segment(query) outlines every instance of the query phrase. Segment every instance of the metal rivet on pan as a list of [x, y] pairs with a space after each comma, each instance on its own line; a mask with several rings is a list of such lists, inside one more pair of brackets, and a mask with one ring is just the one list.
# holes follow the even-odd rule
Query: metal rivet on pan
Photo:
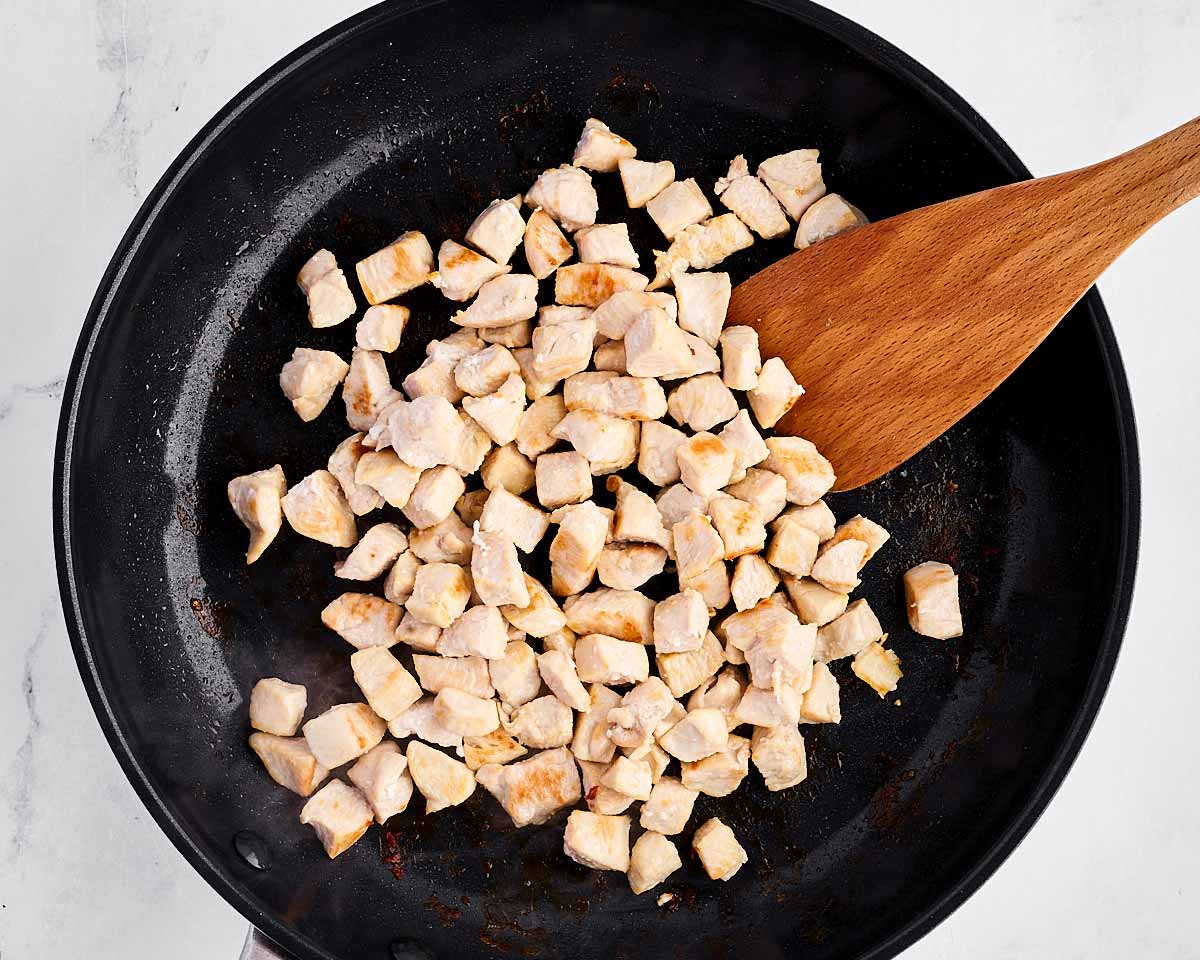
[[271, 868], [271, 859], [266, 842], [256, 834], [247, 830], [243, 830], [236, 833], [233, 838], [233, 844], [237, 853], [248, 865], [257, 870], [266, 871]]
[[389, 949], [392, 960], [436, 960], [434, 954], [419, 940], [408, 938], [401, 938], [391, 942]]

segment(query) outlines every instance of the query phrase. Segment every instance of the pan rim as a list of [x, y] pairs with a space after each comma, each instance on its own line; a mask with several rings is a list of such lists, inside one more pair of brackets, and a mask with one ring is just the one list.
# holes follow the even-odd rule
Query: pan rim
[[[107, 742], [135, 792], [161, 830], [210, 887], [267, 936], [296, 955], [334, 960], [338, 958], [262, 909], [235, 875], [201, 849], [157, 792], [119, 724], [100, 679], [78, 599], [70, 531], [70, 496], [74, 437], [91, 355], [108, 318], [110, 306], [149, 228], [191, 168], [238, 117], [307, 64], [362, 33], [447, 0], [385, 0], [333, 26], [281, 58], [231, 98], [182, 149], [147, 196], [122, 237], [100, 281], [81, 328], [66, 381], [57, 432], [52, 484], [53, 533], [59, 590], [66, 626], [83, 684]], [[1102, 703], [1115, 666], [1131, 607], [1140, 535], [1140, 470], [1135, 420], [1128, 385], [1112, 326], [1095, 286], [1080, 301], [1089, 312], [1112, 397], [1119, 452], [1118, 493], [1122, 515], [1116, 554], [1116, 589], [1091, 674], [1072, 721], [1030, 795], [984, 853], [924, 910], [859, 956], [863, 960], [883, 960], [898, 955], [949, 916], [998, 869], [1030, 831], [1057, 792], [1079, 754]], [[980, 114], [934, 73], [884, 39], [856, 23], [809, 0], [747, 0], [830, 35], [914, 88], [974, 135], [1015, 179], [1029, 179], [1031, 172]]]

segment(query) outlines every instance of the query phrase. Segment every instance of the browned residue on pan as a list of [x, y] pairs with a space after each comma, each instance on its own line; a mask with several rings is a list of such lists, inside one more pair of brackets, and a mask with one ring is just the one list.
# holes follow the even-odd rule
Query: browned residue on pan
[[437, 913], [443, 926], [448, 928], [451, 927], [461, 918], [462, 912], [460, 908], [445, 904], [440, 901], [435, 893], [423, 904], [428, 908]]
[[523, 101], [501, 114], [497, 122], [498, 137], [501, 142], [507, 144], [511, 142], [514, 132], [521, 128], [528, 128], [540, 126], [545, 116], [549, 113], [551, 106], [550, 100], [544, 88], [539, 88]]

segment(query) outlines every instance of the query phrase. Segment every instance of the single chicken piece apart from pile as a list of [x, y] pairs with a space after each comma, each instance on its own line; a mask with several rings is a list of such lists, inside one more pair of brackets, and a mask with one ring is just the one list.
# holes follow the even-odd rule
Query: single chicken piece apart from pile
[[[794, 245], [802, 248], [866, 221], [858, 209], [826, 190], [816, 150], [793, 150], [752, 164], [738, 154], [708, 195], [695, 176], [678, 179], [672, 162], [638, 159], [635, 145], [595, 118], [587, 119], [570, 162], [544, 171], [520, 194], [489, 202], [461, 237], [443, 239], [435, 256], [425, 235], [413, 229], [355, 265], [365, 302], [349, 364], [333, 350], [299, 347], [280, 373], [281, 388], [303, 422], [319, 416], [341, 383], [349, 434], [315, 470], [289, 488], [280, 465], [229, 481], [229, 503], [250, 534], [246, 563], [259, 561], [283, 527], [337, 549], [329, 568], [352, 591], [334, 590], [320, 614], [332, 645], [344, 642], [358, 702], [311, 704], [306, 686], [273, 676], [258, 681], [249, 698], [250, 744], [271, 779], [307, 800], [298, 814], [335, 858], [378, 822], [406, 814], [418, 794], [426, 815], [466, 802], [480, 785], [521, 830], [555, 819], [567, 857], [591, 869], [624, 871], [635, 895], [654, 890], [683, 868], [682, 843], [710, 878], [728, 882], [749, 858], [733, 830], [718, 817], [694, 823], [695, 799], [727, 796], [755, 776], [771, 791], [788, 791], [808, 776], [803, 725], [841, 722], [840, 685], [859, 679], [884, 698], [902, 683], [901, 658], [866, 599], [850, 597], [890, 533], [863, 515], [838, 523], [824, 498], [836, 480], [833, 467], [806, 439], [771, 432], [805, 393], [782, 359], [762, 356], [754, 326], [725, 326], [734, 277], [712, 268], [758, 239], [776, 241], [796, 226]], [[921, 635], [945, 640], [963, 634], [956, 574], [947, 565], [928, 561], [904, 574], [909, 624]], [[426, 344], [423, 362], [398, 373], [389, 369], [410, 320], [410, 308], [392, 301], [428, 282], [448, 300], [454, 332]], [[299, 271], [312, 327], [332, 327], [356, 314], [356, 299], [330, 250], [320, 250]], [[619, 178], [630, 212], [600, 210], [595, 177]], [[637, 250], [632, 241], [649, 227], [663, 236], [667, 251]]]

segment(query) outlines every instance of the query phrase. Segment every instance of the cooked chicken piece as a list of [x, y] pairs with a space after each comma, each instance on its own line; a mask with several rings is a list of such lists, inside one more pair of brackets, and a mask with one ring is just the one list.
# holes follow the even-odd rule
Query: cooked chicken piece
[[478, 333], [481, 339], [486, 343], [498, 345], [508, 348], [525, 347], [530, 345], [534, 323], [530, 318], [511, 324], [489, 327], [478, 328]]
[[724, 329], [720, 334], [720, 339], [723, 382], [732, 389], [751, 390], [757, 386], [761, 362], [757, 332], [753, 328], [746, 326], [732, 326]]
[[235, 513], [251, 534], [246, 557], [247, 565], [255, 562], [275, 538], [282, 524], [282, 514], [281, 498], [288, 492], [282, 466], [277, 465], [272, 468], [234, 478], [227, 484], [227, 495]]
[[408, 769], [416, 787], [426, 799], [426, 815], [463, 802], [474, 792], [476, 782], [474, 776], [466, 765], [427, 745], [418, 740], [411, 740], [407, 746]]
[[725, 547], [724, 559], [733, 559], [749, 554], [756, 554], [763, 549], [766, 539], [766, 530], [759, 511], [754, 505], [733, 497], [713, 497], [708, 506], [710, 518]]
[[[751, 467], [746, 469], [746, 477], [741, 480], [726, 487], [725, 491], [731, 495], [755, 506], [764, 523], [770, 523], [782, 512], [787, 503], [786, 497], [787, 489], [786, 482], [782, 476], [768, 470]], [[777, 534], [779, 528], [773, 528]]]
[[601, 634], [589, 634], [578, 638], [575, 647], [576, 668], [580, 679], [585, 682], [619, 685], [642, 682], [649, 676], [649, 663], [645, 648], [641, 643], [622, 640]]
[[[423, 469], [451, 463], [459, 454], [464, 430], [463, 421], [449, 401], [440, 396], [421, 396], [409, 402], [400, 402], [392, 406], [387, 421], [387, 439], [402, 461], [413, 467]], [[377, 440], [377, 449], [381, 448]]]
[[655, 420], [651, 420], [642, 424], [637, 470], [652, 483], [661, 487], [677, 483], [680, 476], [676, 453], [678, 447], [688, 439], [683, 432]]
[[459, 451], [455, 457], [448, 465], [452, 467], [464, 478], [480, 471], [482, 464], [493, 447], [493, 443], [488, 433], [472, 418], [468, 416], [462, 418], [463, 430]]
[[500, 534], [523, 552], [528, 553], [534, 549], [544, 536], [549, 524], [549, 516], [503, 487], [499, 487], [489, 493], [479, 518], [480, 530], [485, 533]]
[[798, 723], [803, 694], [792, 686], [785, 683], [769, 689], [750, 685], [745, 691], [735, 710], [733, 719], [737, 724], [747, 723], [757, 727], [771, 728], [781, 725]]
[[856, 655], [852, 662], [852, 670], [858, 677], [874, 689], [881, 698], [895, 690], [903, 674], [900, 668], [900, 658], [894, 651], [885, 649], [881, 641], [870, 644]]
[[849, 595], [832, 591], [808, 578], [801, 579], [785, 578], [785, 587], [794, 607], [802, 622], [819, 626], [830, 622], [840, 616], [846, 610]]
[[662, 517], [655, 502], [646, 494], [618, 477], [610, 477], [606, 485], [608, 490], [615, 493], [616, 505], [614, 518], [613, 539], [617, 541], [654, 543], [665, 549], [670, 543], [670, 537], [662, 521]]
[[532, 318], [536, 313], [537, 278], [526, 274], [506, 274], [488, 281], [482, 285], [477, 296], [466, 309], [455, 314], [450, 318], [453, 323], [465, 328], [491, 328], [510, 325]]
[[641, 760], [632, 760], [625, 756], [617, 756], [600, 779], [601, 784], [618, 793], [629, 798], [643, 801], [649, 798], [652, 786], [650, 768], [648, 762]]
[[391, 817], [404, 811], [407, 807], [413, 793], [413, 784], [407, 770], [407, 761], [398, 744], [390, 741], [383, 741], [357, 761], [347, 772], [347, 776], [369, 802], [378, 823], [383, 824]]
[[[672, 418], [678, 423], [697, 431], [707, 430], [734, 417], [738, 412], [737, 403], [733, 395], [716, 374], [709, 373], [687, 379], [673, 390], [668, 400], [667, 407]], [[763, 458], [767, 454], [764, 447]]]
[[701, 496], [710, 497], [729, 483], [734, 468], [735, 456], [733, 451], [722, 439], [708, 432], [700, 432], [689, 438], [676, 449], [676, 457], [680, 470], [680, 478], [684, 485]]
[[724, 749], [729, 737], [725, 716], [719, 709], [703, 708], [689, 713], [657, 740], [667, 753], [683, 762], [694, 762]]
[[726, 177], [717, 181], [715, 192], [723, 204], [756, 233], [765, 239], [771, 239], [783, 236], [789, 231], [788, 219], [780, 204], [761, 180], [751, 175], [743, 157], [739, 156], [733, 162]]
[[531, 273], [539, 280], [547, 278], [562, 264], [571, 258], [574, 253], [571, 243], [566, 239], [555, 220], [547, 213], [539, 208], [534, 210], [525, 226], [524, 239], [524, 251]]
[[622, 590], [635, 590], [663, 571], [667, 558], [666, 549], [649, 544], [634, 543], [608, 545], [602, 551], [597, 570], [598, 580], [607, 587]]
[[800, 218], [794, 245], [796, 249], [803, 249], [839, 234], [866, 224], [868, 220], [861, 210], [846, 201], [838, 194], [828, 194], [812, 204]]
[[579, 775], [570, 752], [564, 748], [541, 752], [528, 759], [503, 766], [493, 763], [481, 766], [476, 773], [477, 781], [498, 799], [517, 827], [543, 823], [559, 810], [578, 802], [581, 792]]
[[642, 758], [650, 765], [652, 783], [657, 784], [673, 760], [656, 742], [651, 741], [637, 748], [623, 750], [627, 755], [635, 752], [642, 754]]
[[668, 687], [660, 678], [651, 676], [639, 683], [622, 698], [621, 703], [608, 711], [605, 732], [611, 741], [639, 759], [649, 752], [657, 726], [671, 715], [678, 706]]
[[491, 606], [479, 605], [467, 609], [448, 627], [444, 630], [437, 644], [437, 653], [446, 658], [477, 657], [485, 659], [499, 659], [505, 655], [508, 642], [507, 625], [498, 610]]
[[454, 377], [459, 388], [473, 397], [484, 397], [497, 391], [512, 374], [519, 375], [519, 367], [511, 353], [506, 347], [495, 344], [464, 358], [455, 367]]
[[629, 832], [630, 818], [626, 816], [608, 816], [576, 810], [569, 815], [564, 836], [564, 853], [573, 860], [592, 869], [626, 871], [629, 867]]
[[[815, 532], [822, 543], [832, 538], [836, 531], [836, 520], [832, 511], [822, 499], [805, 506], [794, 506], [789, 508], [783, 516], [794, 519]], [[782, 517], [772, 527], [778, 526], [782, 521]]]
[[[478, 216], [466, 232], [465, 237], [467, 243], [481, 251], [497, 264], [508, 264], [514, 252], [521, 243], [525, 230], [525, 224], [520, 213], [520, 197], [493, 200]], [[484, 267], [472, 265], [480, 273], [484, 272]], [[452, 297], [452, 299], [467, 299], [469, 297]], [[455, 262], [448, 265], [454, 267], [459, 265]]]
[[777, 638], [781, 639], [794, 638], [803, 643], [803, 628], [795, 614], [781, 605], [766, 601], [752, 608], [727, 616], [721, 625], [729, 644], [745, 653], [757, 643]]
[[685, 334], [660, 308], [649, 308], [641, 312], [629, 326], [624, 339], [627, 370], [631, 375], [641, 377], [656, 377], [662, 379], [676, 379], [690, 375], [693, 371], [693, 357]]
[[537, 326], [547, 327], [556, 325], [561, 323], [588, 319], [595, 311], [589, 307], [583, 306], [570, 306], [559, 304], [553, 304], [539, 308], [537, 316]]
[[501, 765], [526, 755], [529, 751], [500, 727], [490, 733], [480, 737], [467, 737], [463, 739], [464, 761], [469, 770], [476, 771], [477, 782], [483, 783], [478, 776], [478, 771], [486, 765]]
[[437, 642], [442, 632], [441, 628], [418, 619], [411, 613], [406, 611], [394, 634], [397, 641], [406, 644], [415, 650], [429, 652], [435, 651]]
[[[483, 256], [452, 240], [445, 240], [438, 250], [438, 271], [430, 275], [430, 282], [450, 300], [461, 302], [471, 299], [483, 284], [510, 271], [507, 261], [515, 247], [510, 249], [503, 265], [487, 257]], [[524, 225], [515, 207], [504, 201], [496, 201], [514, 212], [514, 216], [500, 209], [491, 215], [508, 222], [514, 220], [518, 231], [523, 231]], [[499, 244], [501, 238], [498, 230], [494, 237]], [[511, 226], [505, 235], [505, 239], [511, 235]]]
[[529, 603], [522, 607], [514, 605], [505, 605], [500, 608], [500, 612], [510, 624], [534, 637], [544, 638], [565, 627], [565, 616], [555, 600], [542, 584], [526, 574], [524, 578], [529, 597]]
[[374, 712], [385, 721], [392, 721], [421, 698], [422, 692], [417, 682], [391, 653], [383, 645], [360, 649], [351, 656], [351, 665], [355, 681]]
[[409, 309], [403, 306], [387, 304], [369, 307], [356, 326], [356, 345], [359, 349], [389, 353], [395, 351], [399, 345], [404, 330], [410, 315]]
[[590, 582], [595, 571], [608, 534], [609, 516], [591, 501], [566, 507], [559, 524], [559, 530], [551, 543], [549, 557], [551, 562], [552, 592], [560, 596], [567, 596], [581, 592]]
[[674, 181], [675, 173], [673, 164], [669, 161], [647, 162], [629, 158], [623, 158], [618, 161], [618, 167], [628, 206], [635, 209], [643, 207]]
[[523, 641], [511, 641], [506, 644], [503, 656], [488, 661], [490, 680], [502, 702], [512, 707], [519, 706], [532, 700], [540, 690], [541, 682], [536, 655], [531, 647]]
[[282, 737], [292, 737], [299, 727], [307, 702], [307, 691], [303, 685], [289, 683], [277, 678], [265, 678], [258, 681], [252, 690], [249, 707], [250, 725], [256, 730]]
[[620, 340], [624, 338], [633, 322], [647, 309], [663, 309], [673, 321], [673, 314], [677, 309], [674, 299], [666, 294], [652, 294], [634, 290], [618, 292], [597, 307], [592, 316], [596, 323], [597, 333], [612, 340]]
[[502, 722], [504, 729], [524, 745], [532, 749], [544, 749], [564, 746], [572, 740], [573, 714], [571, 708], [554, 695], [547, 695], [535, 699], [513, 710], [511, 716]]
[[673, 276], [689, 269], [706, 270], [720, 263], [733, 253], [753, 245], [753, 237], [749, 230], [735, 214], [729, 213], [714, 217], [704, 223], [688, 226], [677, 235], [666, 252], [655, 251], [655, 277], [646, 289], [653, 292], [673, 282]]
[[667, 835], [674, 835], [682, 832], [690, 818], [698, 792], [684, 786], [678, 778], [663, 775], [653, 786], [650, 796], [641, 809], [640, 824], [645, 830]]
[[494, 448], [485, 459], [480, 472], [481, 478], [487, 491], [492, 492], [503, 489], [517, 496], [526, 492], [534, 486], [535, 480], [534, 464], [519, 452], [514, 443]]
[[630, 465], [637, 457], [639, 426], [637, 422], [586, 410], [575, 410], [568, 413], [551, 431], [551, 436], [566, 440], [588, 460], [591, 473], [597, 476], [615, 472]]
[[559, 304], [598, 307], [616, 294], [627, 291], [643, 291], [649, 281], [647, 277], [629, 268], [597, 263], [581, 263], [562, 267], [557, 271], [555, 279], [555, 299]]
[[541, 208], [570, 233], [594, 223], [598, 207], [598, 200], [590, 176], [581, 168], [563, 165], [544, 171], [524, 197], [526, 205], [533, 209]]
[[386, 723], [364, 703], [337, 704], [303, 725], [303, 734], [309, 748], [320, 764], [331, 769], [360, 756], [380, 742], [386, 730]]
[[762, 728], [754, 730], [752, 754], [753, 762], [763, 776], [768, 791], [779, 791], [796, 785], [807, 777], [807, 765], [804, 741], [797, 727], [793, 725], [781, 725], [774, 728]]
[[549, 434], [567, 413], [563, 398], [557, 394], [536, 399], [524, 410], [519, 420], [515, 443], [520, 453], [527, 457], [535, 459], [552, 448], [556, 440]]
[[734, 792], [748, 774], [751, 749], [751, 740], [729, 733], [725, 747], [698, 761], [681, 763], [682, 780], [685, 787], [709, 796], [724, 797]]
[[424, 347], [427, 358], [447, 363], [453, 366], [466, 357], [483, 349], [486, 345], [479, 336], [477, 330], [469, 329], [459, 329], [439, 340], [434, 338]]
[[541, 678], [560, 701], [571, 709], [584, 712], [590, 709], [591, 700], [587, 691], [579, 680], [575, 665], [570, 655], [560, 650], [549, 650], [537, 656], [537, 669]]
[[484, 397], [465, 397], [462, 402], [463, 410], [482, 427], [497, 445], [502, 446], [512, 443], [516, 436], [518, 423], [525, 406], [526, 393], [523, 381], [519, 374], [514, 373], [509, 375], [496, 391]]
[[452, 688], [485, 700], [496, 695], [490, 679], [489, 661], [477, 656], [446, 657], [439, 655], [414, 654], [413, 663], [422, 687], [431, 693], [436, 694], [447, 688]]
[[642, 834], [634, 844], [630, 857], [628, 872], [631, 890], [636, 896], [646, 892], [663, 882], [682, 865], [678, 852], [672, 842], [660, 833], [650, 831]]
[[694, 177], [686, 180], [672, 182], [646, 203], [646, 210], [667, 239], [671, 240], [685, 228], [711, 218], [713, 211]]
[[538, 500], [545, 507], [553, 509], [569, 504], [581, 503], [589, 498], [594, 490], [588, 461], [580, 452], [572, 451], [561, 453], [545, 453], [538, 457], [535, 467], [535, 478]]
[[805, 391], [795, 380], [781, 359], [776, 356], [767, 360], [761, 367], [756, 386], [747, 391], [747, 397], [756, 419], [761, 426], [768, 429], [774, 426], [792, 407]]
[[422, 697], [422, 699], [388, 724], [388, 732], [398, 740], [414, 736], [423, 741], [440, 746], [452, 748], [461, 756], [463, 752], [463, 739], [461, 735], [447, 730], [440, 725], [434, 715], [434, 696]]
[[330, 860], [335, 858], [354, 844], [368, 830], [373, 818], [373, 809], [361, 792], [340, 780], [334, 779], [310, 798], [301, 810], [300, 823], [312, 825]]
[[677, 577], [680, 590], [692, 589], [700, 593], [705, 602], [710, 614], [727, 605], [731, 599], [729, 572], [725, 563], [718, 561], [695, 575]]
[[860, 584], [857, 574], [865, 560], [868, 547], [863, 541], [848, 539], [822, 549], [811, 569], [811, 577], [831, 591], [848, 594]]
[[[474, 587], [483, 603], [491, 607], [498, 607], [503, 605], [528, 606], [530, 597], [515, 545], [504, 533], [487, 532], [477, 528], [472, 539], [474, 548], [471, 563], [471, 574]], [[497, 621], [501, 616], [496, 610]]]
[[670, 531], [678, 523], [694, 515], [705, 514], [707, 506], [707, 498], [701, 497], [680, 483], [676, 483], [659, 492], [656, 498], [656, 504], [663, 519], [664, 524]]
[[574, 236], [578, 246], [579, 258], [582, 263], [600, 263], [636, 269], [639, 265], [639, 258], [630, 241], [627, 225], [623, 223], [595, 225], [583, 228]]
[[824, 662], [816, 662], [813, 666], [813, 675], [811, 684], [805, 693], [800, 713], [801, 723], [840, 723], [841, 718], [838, 682]]
[[279, 379], [281, 390], [303, 421], [308, 422], [316, 418], [325, 408], [338, 384], [344, 380], [350, 368], [335, 352], [296, 347], [291, 358], [281, 370]]
[[609, 127], [601, 121], [590, 117], [586, 122], [580, 139], [575, 148], [572, 165], [598, 172], [617, 172], [619, 161], [635, 157], [637, 151], [634, 145], [611, 131]]
[[480, 698], [452, 687], [448, 687], [441, 690], [434, 699], [434, 717], [441, 726], [448, 730], [463, 736], [484, 736], [501, 726], [496, 700]]
[[543, 647], [545, 651], [559, 650], [572, 656], [576, 639], [575, 633], [564, 625], [561, 629], [557, 630], [543, 638]]
[[455, 511], [463, 522], [469, 527], [482, 516], [482, 511], [492, 491], [485, 489], [469, 491], [459, 498]]
[[[670, 712], [655, 726], [654, 736], [657, 741], [687, 716], [688, 712], [681, 702], [676, 701], [671, 705]], [[670, 657], [686, 657], [695, 656], [695, 651], [686, 654], [666, 655]]]
[[309, 796], [330, 772], [315, 759], [304, 737], [287, 737], [256, 731], [249, 736], [249, 746], [259, 757], [272, 780], [303, 797]]
[[690, 578], [702, 573], [724, 558], [725, 552], [724, 544], [708, 518], [701, 514], [693, 514], [672, 526], [673, 547], [680, 578]]
[[540, 326], [534, 330], [532, 340], [534, 353], [533, 368], [535, 376], [542, 380], [559, 380], [585, 370], [590, 362], [596, 330], [594, 320], [590, 317], [582, 319], [565, 321], [548, 326]]
[[696, 590], [686, 589], [656, 604], [653, 617], [653, 635], [656, 654], [675, 653], [699, 650], [703, 643], [709, 624], [708, 609], [703, 596]]
[[362, 516], [383, 506], [384, 499], [373, 487], [356, 481], [358, 466], [364, 455], [371, 452], [364, 445], [364, 434], [360, 432], [352, 435], [341, 442], [330, 456], [326, 467], [337, 480], [353, 513]]
[[358, 650], [374, 646], [388, 647], [395, 643], [394, 633], [403, 612], [400, 607], [380, 597], [359, 593], [344, 593], [324, 607], [321, 613], [322, 622]]
[[819, 545], [818, 535], [795, 518], [786, 517], [775, 529], [766, 557], [767, 562], [778, 571], [796, 578], [806, 577], [811, 571], [816, 558]]
[[[718, 436], [734, 452], [734, 469], [733, 482], [741, 482], [750, 468], [766, 459], [769, 455], [769, 449], [745, 410], [738, 410], [733, 418], [727, 423]], [[786, 484], [782, 484], [781, 488], [779, 508], [772, 516], [778, 513], [786, 503]], [[706, 376], [716, 377], [712, 373]]]
[[760, 466], [783, 476], [787, 482], [787, 497], [789, 502], [805, 506], [815, 503], [831, 488], [836, 479], [832, 466], [817, 450], [812, 443], [799, 437], [775, 436], [766, 440], [770, 455]]
[[706, 681], [694, 690], [686, 703], [688, 711], [709, 708], [720, 710], [725, 717], [727, 727], [731, 730], [739, 723], [734, 717], [734, 712], [743, 695], [747, 685], [740, 671], [727, 665], [717, 676]]
[[406, 505], [422, 471], [403, 463], [393, 450], [371, 451], [363, 449], [360, 440], [355, 443], [360, 453], [353, 469], [352, 478], [356, 487], [365, 488], [375, 492], [390, 505], [399, 508]]
[[819, 153], [814, 149], [798, 149], [766, 159], [759, 164], [756, 172], [785, 210], [792, 220], [799, 220], [805, 211], [825, 193], [821, 165], [818, 161]]
[[615, 752], [615, 745], [607, 736], [607, 716], [612, 709], [620, 704], [621, 696], [606, 686], [597, 683], [590, 686], [589, 691], [591, 702], [590, 709], [576, 717], [576, 725], [571, 747], [572, 753], [582, 762], [608, 763], [612, 759]]
[[356, 268], [359, 283], [368, 302], [373, 305], [383, 303], [426, 283], [434, 267], [433, 252], [425, 236], [418, 231], [408, 231], [391, 244], [357, 263]]
[[[411, 399], [428, 396], [437, 396], [442, 397], [452, 404], [460, 402], [464, 394], [458, 387], [453, 378], [454, 367], [457, 361], [451, 362], [443, 359], [427, 358], [421, 365], [406, 376], [401, 384], [404, 393]], [[382, 433], [386, 432], [391, 408], [384, 409], [376, 422], [376, 426], [368, 434], [369, 439], [376, 439]], [[377, 447], [387, 446], [390, 440], [381, 445], [377, 443]]]
[[614, 816], [624, 813], [634, 802], [633, 798], [620, 793], [601, 783], [611, 764], [579, 760], [578, 764], [580, 769], [584, 799], [590, 812], [607, 816]]
[[696, 273], [677, 273], [674, 277], [675, 296], [678, 302], [678, 320], [680, 328], [700, 337], [711, 346], [716, 346], [720, 337], [731, 295], [731, 282], [728, 273], [700, 272]]
[[374, 580], [383, 574], [407, 548], [407, 538], [398, 527], [390, 523], [380, 523], [369, 529], [345, 559], [334, 564], [335, 577], [363, 581]]
[[421, 566], [416, 573], [412, 594], [406, 605], [406, 610], [419, 620], [443, 628], [448, 627], [465, 610], [472, 588], [462, 567], [447, 563], [431, 563]]
[[513, 350], [513, 356], [517, 361], [521, 371], [521, 376], [525, 384], [527, 396], [532, 400], [537, 400], [550, 394], [558, 384], [558, 380], [544, 380], [537, 377], [534, 368], [534, 352], [532, 347]]
[[310, 325], [315, 328], [324, 328], [339, 324], [354, 314], [356, 303], [343, 271], [337, 267], [336, 259], [330, 251], [322, 249], [312, 256], [299, 271], [298, 282], [308, 301]]
[[884, 634], [877, 618], [865, 599], [859, 599], [849, 604], [843, 614], [829, 623], [818, 628], [818, 637], [813, 659], [826, 662], [849, 656], [855, 656], [872, 643], [881, 641]]
[[776, 689], [785, 684], [791, 687], [798, 693], [805, 692], [811, 683], [814, 654], [817, 638], [817, 627], [810, 625], [793, 625], [786, 631], [772, 633], [764, 636], [743, 650], [753, 684], [763, 689]]
[[600, 589], [585, 594], [569, 597], [563, 606], [568, 626], [577, 634], [601, 634], [621, 640], [647, 645], [652, 644], [654, 600], [634, 590]]
[[958, 577], [949, 565], [933, 561], [927, 561], [908, 570], [903, 576], [909, 624], [914, 631], [924, 636], [937, 639], [947, 639], [962, 636], [963, 628], [959, 599]]
[[[430, 527], [413, 530], [409, 539], [410, 549], [414, 557], [425, 563], [453, 563], [463, 567], [470, 564], [472, 552], [471, 531], [455, 513], [451, 512], [446, 518]], [[412, 574], [415, 579], [415, 567]]]
[[612, 371], [588, 371], [572, 375], [564, 384], [564, 398], [567, 411], [584, 410], [640, 421], [656, 421], [667, 412], [667, 397], [658, 381], [649, 378], [623, 377]]
[[451, 516], [458, 499], [465, 491], [465, 484], [459, 473], [452, 466], [440, 466], [423, 471], [403, 511], [404, 515], [419, 529], [431, 527]]

